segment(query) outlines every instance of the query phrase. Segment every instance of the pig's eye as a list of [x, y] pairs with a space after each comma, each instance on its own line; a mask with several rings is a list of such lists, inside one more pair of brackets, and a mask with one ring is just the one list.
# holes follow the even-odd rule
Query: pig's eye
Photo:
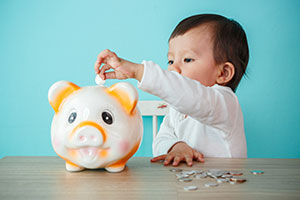
[[105, 123], [109, 125], [111, 125], [113, 122], [113, 118], [111, 114], [109, 112], [105, 111], [103, 112], [102, 113], [102, 118]]
[[72, 112], [69, 117], [68, 120], [68, 121], [70, 124], [74, 122], [77, 116], [77, 113], [76, 112]]

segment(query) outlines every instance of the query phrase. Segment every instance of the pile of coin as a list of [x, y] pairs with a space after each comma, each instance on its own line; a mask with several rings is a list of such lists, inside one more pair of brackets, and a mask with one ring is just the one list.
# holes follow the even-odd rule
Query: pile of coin
[[[210, 178], [216, 181], [214, 182], [208, 182], [203, 185], [206, 187], [218, 187], [220, 183], [221, 184], [224, 183], [237, 184], [241, 184], [247, 181], [246, 179], [242, 178], [243, 173], [238, 171], [230, 171], [218, 169], [210, 169], [206, 171], [198, 170], [184, 171], [181, 169], [177, 168], [173, 168], [169, 170], [175, 173], [175, 175], [178, 181], [183, 182], [190, 182], [194, 180], [192, 179], [203, 179]], [[183, 188], [185, 189], [183, 190], [188, 191], [196, 190], [199, 188], [196, 186], [188, 186]], [[260, 175], [260, 174], [264, 174], [264, 172], [259, 170], [255, 170], [250, 172], [253, 174]]]

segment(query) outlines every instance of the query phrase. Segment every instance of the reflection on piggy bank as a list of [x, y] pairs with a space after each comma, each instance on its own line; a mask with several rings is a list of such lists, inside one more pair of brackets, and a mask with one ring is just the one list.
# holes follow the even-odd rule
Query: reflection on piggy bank
[[142, 138], [143, 128], [142, 119], [137, 107], [138, 95], [136, 89], [128, 83], [124, 82], [115, 84], [110, 87], [98, 86], [94, 86], [80, 87], [70, 82], [64, 81], [59, 81], [52, 85], [49, 90], [48, 97], [49, 101], [55, 112], [52, 123], [51, 130], [51, 134], [52, 146], [57, 154], [66, 161], [66, 169], [69, 171], [80, 171], [86, 169], [104, 168], [110, 172], [119, 172], [123, 170], [127, 162], [139, 148]]

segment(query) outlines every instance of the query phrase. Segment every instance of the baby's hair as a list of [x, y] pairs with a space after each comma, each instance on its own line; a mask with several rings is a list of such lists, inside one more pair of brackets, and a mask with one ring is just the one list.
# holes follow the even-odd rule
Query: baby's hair
[[234, 65], [235, 73], [233, 77], [226, 85], [235, 91], [241, 79], [245, 73], [249, 58], [249, 52], [247, 38], [245, 33], [241, 25], [233, 19], [229, 19], [225, 17], [219, 15], [213, 14], [199, 14], [187, 18], [183, 20], [176, 26], [169, 39], [169, 41], [177, 36], [182, 35], [191, 29], [197, 27], [201, 25], [211, 25], [212, 29], [212, 38], [214, 42], [213, 46], [214, 58], [216, 64], [222, 64], [220, 63], [230, 62]]

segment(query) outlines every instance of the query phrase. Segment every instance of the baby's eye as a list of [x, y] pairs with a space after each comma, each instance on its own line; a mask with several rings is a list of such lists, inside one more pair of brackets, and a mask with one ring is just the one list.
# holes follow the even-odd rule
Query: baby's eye
[[194, 59], [189, 58], [185, 58], [184, 61], [184, 62], [188, 63], [193, 61]]
[[172, 65], [174, 61], [173, 60], [169, 60], [168, 63], [168, 65]]

